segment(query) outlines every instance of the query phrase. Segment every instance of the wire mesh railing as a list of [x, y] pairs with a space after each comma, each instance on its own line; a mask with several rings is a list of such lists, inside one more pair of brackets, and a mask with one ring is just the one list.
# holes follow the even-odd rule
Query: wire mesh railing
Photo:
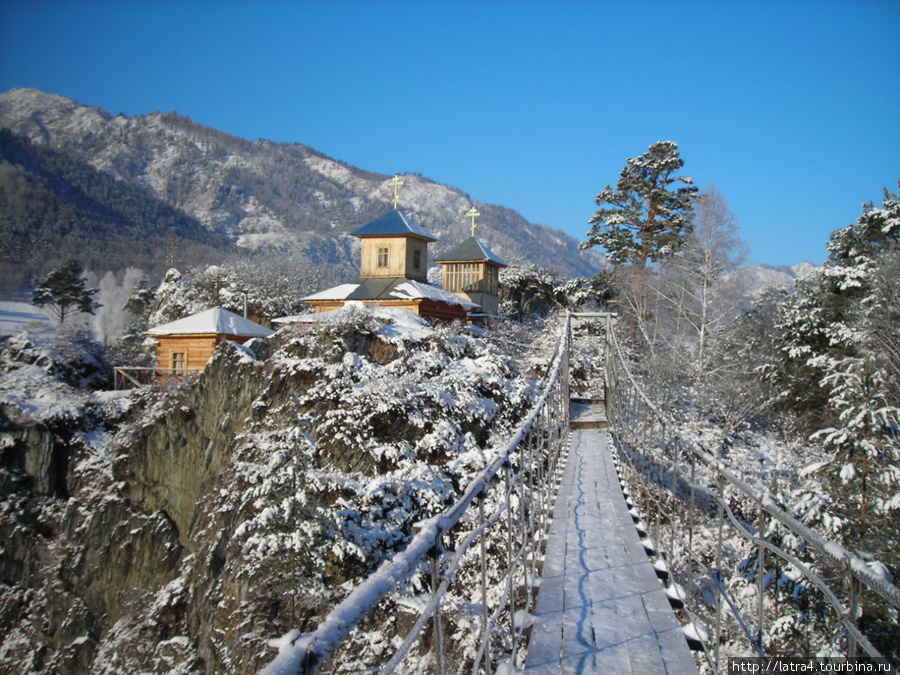
[[826, 540], [783, 509], [768, 491], [754, 488], [732, 472], [725, 463], [699, 443], [685, 438], [675, 423], [650, 400], [630, 372], [613, 329], [607, 328], [607, 407], [613, 443], [633, 501], [640, 510], [649, 550], [654, 552], [659, 576], [668, 578], [668, 595], [686, 616], [687, 634], [694, 648], [703, 651], [713, 672], [724, 672], [727, 658], [737, 656], [808, 656], [816, 646], [810, 638], [811, 630], [828, 636], [816, 655], [856, 657], [861, 651], [869, 657], [883, 657], [860, 627], [863, 603], [881, 604], [896, 616], [900, 606], [900, 590], [869, 567], [863, 559], [834, 542]]
[[[265, 675], [347, 671], [340, 663], [353, 661], [352, 672], [395, 673], [405, 667], [418, 673], [492, 673], [504, 663], [514, 667], [523, 660], [530, 616], [534, 608], [543, 548], [568, 441], [570, 317], [564, 317], [552, 360], [535, 405], [504, 447], [499, 449], [490, 465], [470, 482], [459, 499], [443, 512], [419, 523], [407, 545], [355, 588], [310, 633], [293, 632], [283, 637], [277, 657], [261, 672]], [[429, 581], [429, 592], [404, 638], [397, 637], [394, 654], [380, 656], [377, 663], [361, 664], [357, 655], [345, 655], [347, 639], [387, 598], [402, 595], [410, 579], [417, 574]], [[415, 659], [413, 668], [404, 665]]]

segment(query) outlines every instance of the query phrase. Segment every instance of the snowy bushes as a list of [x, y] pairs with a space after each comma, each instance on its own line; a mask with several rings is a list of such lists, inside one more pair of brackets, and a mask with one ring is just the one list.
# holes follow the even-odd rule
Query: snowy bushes
[[110, 370], [105, 360], [102, 348], [93, 338], [89, 330], [84, 328], [63, 326], [55, 327], [47, 325], [25, 330], [4, 340], [0, 357], [0, 369], [5, 373], [29, 365], [37, 367], [50, 376], [76, 387], [96, 388], [107, 383], [110, 377]]
[[[180, 573], [193, 599], [207, 614], [202, 625], [221, 626], [200, 653], [226, 669], [257, 668], [265, 657], [264, 642], [294, 626], [309, 625], [412, 537], [414, 524], [442, 510], [491, 458], [489, 448], [508, 434], [531, 403], [536, 387], [512, 358], [458, 326], [433, 328], [407, 312], [376, 310], [354, 306], [313, 328], [283, 328], [272, 340], [270, 357], [264, 363], [247, 360], [230, 347], [222, 347], [188, 393], [136, 435], [119, 434], [123, 442], [140, 443], [139, 437], [165, 425], [173, 440], [214, 463], [227, 456], [227, 465], [198, 501], [193, 515], [182, 513], [175, 520], [185, 524], [195, 554], [183, 558]], [[174, 400], [161, 389], [139, 403], [148, 414], [159, 408], [153, 401]], [[232, 611], [242, 615], [239, 641], [234, 639]], [[225, 448], [220, 440], [231, 432], [237, 435]], [[387, 636], [394, 618], [383, 616]], [[212, 403], [229, 407], [213, 414]]]

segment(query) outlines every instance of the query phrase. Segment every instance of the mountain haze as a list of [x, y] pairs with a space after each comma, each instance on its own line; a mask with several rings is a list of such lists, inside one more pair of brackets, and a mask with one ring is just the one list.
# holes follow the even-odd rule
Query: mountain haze
[[[132, 118], [77, 103], [69, 99], [29, 89], [15, 89], [0, 95], [0, 127], [28, 141], [35, 156], [49, 150], [68, 161], [115, 179], [123, 186], [140, 192], [141, 198], [160, 201], [159, 210], [176, 210], [181, 221], [167, 225], [170, 241], [164, 246], [158, 226], [153, 233], [155, 244], [136, 251], [130, 260], [108, 260], [108, 268], [119, 269], [129, 265], [160, 274], [177, 251], [176, 264], [195, 263], [199, 257], [212, 264], [210, 245], [218, 256], [235, 251], [290, 251], [316, 265], [339, 266], [349, 278], [357, 270], [358, 248], [348, 233], [392, 208], [390, 178], [341, 163], [307, 146], [259, 140], [252, 142], [206, 127], [176, 113], [151, 113]], [[603, 264], [603, 255], [596, 251], [578, 251], [578, 241], [557, 230], [528, 222], [518, 213], [508, 208], [476, 202], [460, 190], [444, 186], [417, 175], [404, 174], [399, 206], [440, 239], [430, 248], [435, 256], [470, 236], [464, 213], [474, 206], [480, 211], [478, 236], [508, 262], [530, 262], [554, 268], [567, 277], [593, 275]], [[9, 195], [21, 192], [15, 185], [37, 184], [51, 193], [59, 184], [27, 162], [3, 155], [2, 167], [7, 175], [1, 217], [10, 220]], [[24, 233], [19, 231], [14, 263], [29, 264], [33, 274], [43, 270]], [[92, 243], [118, 241], [122, 235], [107, 219], [106, 225], [90, 226]], [[60, 199], [71, 197], [71, 190], [61, 189]], [[209, 236], [201, 236], [195, 225], [199, 224]]]

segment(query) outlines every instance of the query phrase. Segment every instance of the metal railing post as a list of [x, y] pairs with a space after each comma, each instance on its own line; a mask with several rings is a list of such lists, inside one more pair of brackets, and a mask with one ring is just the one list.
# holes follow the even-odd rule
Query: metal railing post
[[509, 592], [510, 629], [512, 650], [512, 661], [515, 662], [516, 643], [517, 645], [515, 622], [515, 571], [513, 549], [513, 533], [512, 492], [512, 475], [513, 468], [510, 460], [505, 464], [506, 498], [506, 503], [508, 523], [507, 552], [507, 564], [508, 574], [507, 581]]
[[760, 499], [759, 504], [758, 536], [760, 540], [758, 550], [758, 583], [759, 605], [758, 622], [757, 643], [760, 650], [763, 650], [764, 620], [765, 567], [765, 546], [762, 544], [766, 536], [766, 513]]
[[722, 607], [722, 556], [724, 513], [724, 478], [720, 472], [717, 472], [718, 490], [718, 512], [717, 516], [718, 524], [717, 549], [716, 560], [716, 573], [717, 589], [715, 643], [715, 666], [716, 671], [720, 671], [720, 655]]
[[[859, 604], [861, 588], [860, 582], [854, 575], [849, 574], [849, 605], [848, 612], [850, 620], [855, 623], [858, 619], [859, 613]], [[857, 640], [851, 631], [848, 635], [848, 657], [855, 658], [857, 654]]]
[[490, 675], [491, 671], [490, 629], [487, 584], [487, 553], [484, 504], [486, 495], [483, 490], [478, 497], [480, 537], [481, 573], [482, 624], [483, 628], [483, 639], [485, 647], [483, 664], [485, 675]]
[[442, 624], [441, 615], [441, 600], [439, 594], [440, 585], [438, 574], [438, 559], [440, 555], [440, 546], [439, 542], [435, 542], [435, 546], [429, 553], [431, 569], [432, 590], [436, 600], [436, 604], [433, 616], [434, 634], [434, 647], [439, 675], [443, 675], [444, 671], [443, 644]]

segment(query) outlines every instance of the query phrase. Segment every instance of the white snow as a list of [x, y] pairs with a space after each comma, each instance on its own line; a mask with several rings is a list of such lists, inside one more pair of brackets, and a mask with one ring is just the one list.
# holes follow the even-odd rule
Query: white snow
[[470, 302], [451, 292], [430, 284], [426, 284], [413, 280], [409, 280], [398, 285], [391, 295], [394, 297], [405, 299], [427, 299], [461, 306], [467, 310], [478, 308], [480, 306]]
[[155, 336], [171, 335], [218, 334], [242, 336], [269, 337], [275, 332], [245, 318], [223, 309], [216, 307], [179, 320], [151, 328], [148, 333]]
[[705, 643], [709, 640], [709, 630], [705, 625], [697, 621], [693, 621], [682, 628], [684, 634], [687, 638]]
[[26, 326], [33, 323], [49, 323], [51, 320], [44, 310], [24, 302], [12, 302], [2, 301], [0, 304], [0, 335], [13, 335]]
[[842, 468], [840, 472], [840, 477], [845, 485], [846, 484], [854, 480], [856, 476], [856, 471], [855, 467], [853, 463], [846, 463]]
[[37, 365], [24, 365], [0, 378], [0, 402], [13, 405], [34, 420], [40, 421], [58, 418], [78, 417], [88, 399], [88, 395], [74, 390], [55, 379]]
[[893, 583], [893, 578], [886, 565], [876, 560], [866, 563], [870, 571], [875, 578], [881, 581], [889, 583]]

